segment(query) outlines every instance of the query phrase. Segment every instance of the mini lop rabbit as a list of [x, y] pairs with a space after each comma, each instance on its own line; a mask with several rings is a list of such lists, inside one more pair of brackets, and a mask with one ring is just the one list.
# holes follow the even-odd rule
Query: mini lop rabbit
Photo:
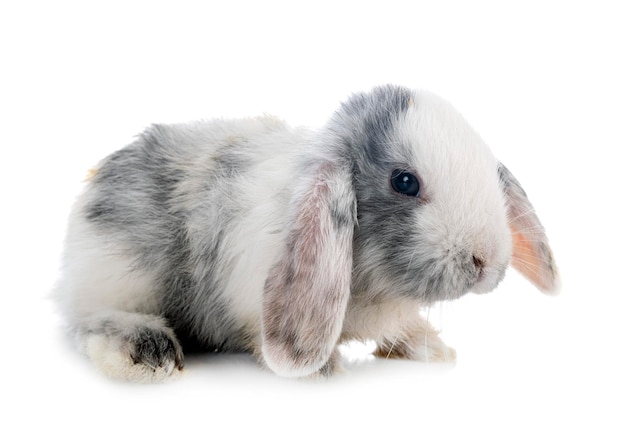
[[481, 139], [448, 103], [429, 93], [386, 85], [349, 98], [321, 130], [294, 129], [271, 117], [150, 126], [136, 141], [106, 158], [94, 169], [70, 216], [62, 275], [56, 290], [59, 304], [80, 347], [108, 375], [131, 380], [158, 381], [177, 373], [183, 366], [183, 350], [248, 351], [276, 374], [293, 377], [331, 374], [338, 364], [337, 345], [348, 340], [374, 340], [379, 356], [426, 360], [453, 360], [455, 355], [420, 314], [420, 309], [437, 301], [455, 299], [469, 292], [484, 293], [496, 288], [510, 264], [546, 293], [558, 292], [558, 273], [544, 231], [522, 187], [505, 166], [498, 162]]

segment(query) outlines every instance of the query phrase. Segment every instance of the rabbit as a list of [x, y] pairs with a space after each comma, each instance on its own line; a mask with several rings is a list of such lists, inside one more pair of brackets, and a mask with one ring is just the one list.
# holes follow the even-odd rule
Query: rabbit
[[149, 126], [134, 142], [105, 158], [92, 170], [70, 213], [62, 259], [62, 271], [54, 294], [75, 343], [102, 372], [114, 378], [143, 382], [161, 381], [180, 375], [184, 365], [183, 352], [246, 352], [254, 355], [262, 367], [287, 378], [330, 376], [341, 368], [338, 346], [349, 341], [374, 341], [376, 356], [428, 361], [454, 361], [457, 355], [422, 316], [423, 309], [437, 302], [456, 299], [468, 293], [492, 292], [511, 265], [544, 293], [556, 294], [560, 287], [558, 272], [544, 229], [518, 180], [495, 156], [465, 120], [447, 101], [427, 91], [387, 85], [351, 95], [320, 129], [295, 128], [272, 116], [206, 120], [180, 124]]

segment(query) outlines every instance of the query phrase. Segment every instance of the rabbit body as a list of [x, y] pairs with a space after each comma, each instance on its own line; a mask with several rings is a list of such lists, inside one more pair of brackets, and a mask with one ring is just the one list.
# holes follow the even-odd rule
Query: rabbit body
[[[517, 181], [450, 105], [432, 94], [389, 86], [351, 97], [321, 130], [294, 128], [271, 116], [233, 120], [216, 120], [150, 127], [133, 143], [104, 159], [95, 169], [73, 209], [68, 227], [62, 276], [55, 295], [79, 345], [102, 371], [112, 376], [131, 380], [156, 381], [175, 375], [183, 368], [183, 350], [248, 351], [275, 372], [286, 377], [333, 373], [338, 363], [337, 345], [351, 339], [376, 341], [376, 355], [424, 360], [452, 360], [455, 354], [419, 314], [422, 307], [439, 300], [455, 299], [468, 292], [486, 293], [497, 286], [510, 262], [544, 291], [554, 291], [558, 285], [556, 269], [541, 226]], [[419, 180], [419, 196], [404, 195], [389, 184], [398, 172], [412, 172], [405, 178]], [[527, 268], [529, 264], [542, 264], [541, 270]], [[522, 256], [530, 250], [534, 260]]]

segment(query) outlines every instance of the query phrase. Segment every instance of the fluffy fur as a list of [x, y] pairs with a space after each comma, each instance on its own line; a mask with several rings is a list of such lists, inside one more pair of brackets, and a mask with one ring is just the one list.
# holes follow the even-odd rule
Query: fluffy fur
[[[485, 293], [496, 287], [510, 263], [546, 293], [558, 289], [557, 271], [543, 229], [518, 181], [496, 160], [482, 140], [448, 103], [429, 93], [387, 85], [349, 98], [320, 130], [295, 129], [272, 117], [151, 126], [133, 143], [104, 159], [91, 173], [85, 189], [74, 206], [68, 227], [63, 272], [57, 291], [58, 302], [79, 345], [102, 371], [114, 377], [142, 381], [164, 380], [183, 368], [183, 350], [248, 351], [277, 374], [296, 377], [332, 373], [337, 365], [337, 344], [351, 340], [375, 340], [378, 356], [428, 360], [452, 360], [455, 354], [420, 315], [419, 309], [436, 301], [455, 299], [468, 292]], [[415, 198], [394, 191], [389, 178], [397, 168], [416, 175], [422, 188]]]

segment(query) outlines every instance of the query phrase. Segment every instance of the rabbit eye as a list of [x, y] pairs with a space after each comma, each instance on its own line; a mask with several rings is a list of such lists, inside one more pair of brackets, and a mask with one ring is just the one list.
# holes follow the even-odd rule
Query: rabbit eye
[[393, 189], [397, 192], [408, 196], [417, 197], [419, 194], [420, 189], [420, 185], [419, 181], [416, 176], [404, 170], [400, 169], [397, 169], [392, 172], [391, 179], [391, 184]]

